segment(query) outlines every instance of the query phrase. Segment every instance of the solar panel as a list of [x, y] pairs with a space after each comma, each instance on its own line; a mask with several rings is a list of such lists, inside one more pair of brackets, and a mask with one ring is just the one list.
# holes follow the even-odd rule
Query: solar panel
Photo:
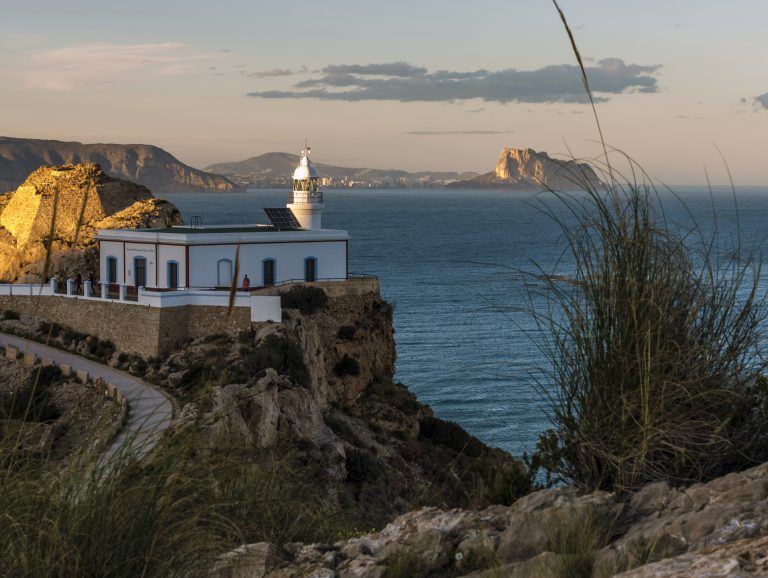
[[283, 207], [281, 208], [265, 208], [263, 209], [268, 219], [275, 228], [282, 229], [300, 229], [301, 225], [291, 210]]

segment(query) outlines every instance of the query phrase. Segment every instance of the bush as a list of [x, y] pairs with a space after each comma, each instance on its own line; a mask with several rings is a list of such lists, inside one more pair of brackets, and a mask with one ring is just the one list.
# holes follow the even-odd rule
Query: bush
[[420, 423], [420, 437], [431, 440], [433, 443], [446, 446], [456, 452], [471, 457], [479, 457], [483, 452], [483, 446], [481, 442], [469, 434], [453, 421], [447, 421], [432, 417], [424, 417]]
[[93, 357], [99, 360], [109, 360], [112, 356], [116, 349], [116, 348], [113, 342], [109, 340], [102, 340], [96, 337], [92, 336], [87, 338], [87, 349], [89, 354]]
[[354, 483], [373, 482], [382, 474], [381, 469], [373, 455], [369, 451], [351, 448], [346, 451], [346, 460], [347, 480]]
[[60, 324], [53, 322], [41, 321], [39, 324], [39, 330], [46, 338], [49, 334], [51, 338], [55, 338], [59, 336], [63, 328]]
[[243, 367], [247, 377], [252, 378], [257, 378], [261, 376], [266, 368], [274, 368], [278, 373], [288, 375], [297, 383], [305, 386], [309, 385], [309, 373], [304, 362], [302, 350], [297, 342], [288, 337], [275, 334], [270, 334], [258, 346], [245, 356], [243, 360]]
[[344, 325], [338, 328], [337, 334], [337, 338], [342, 341], [349, 341], [353, 339], [356, 333], [356, 327], [349, 325]]
[[18, 320], [20, 319], [20, 315], [17, 311], [7, 309], [3, 311], [3, 319], [6, 320]]
[[767, 395], [760, 379], [764, 366], [760, 353], [761, 325], [766, 317], [764, 299], [757, 295], [759, 265], [736, 249], [723, 258], [716, 242], [699, 236], [699, 252], [657, 217], [648, 187], [612, 183], [605, 194], [586, 187], [586, 196], [556, 196], [578, 223], [559, 223], [576, 273], [570, 284], [562, 284], [554, 276], [544, 276], [550, 304], [544, 313], [532, 311], [543, 336], [542, 347], [552, 366], [548, 381], [554, 385], [554, 392], [548, 391], [555, 428], [542, 437], [536, 463], [548, 465], [559, 477], [590, 489], [630, 490], [659, 479], [685, 483], [711, 478], [768, 459], [768, 422], [765, 411]]
[[51, 422], [59, 418], [61, 414], [54, 402], [51, 388], [61, 375], [61, 370], [56, 366], [40, 366], [31, 373], [25, 385], [13, 393], [6, 392], [0, 393], [0, 419], [10, 419], [23, 420], [29, 422]]
[[360, 369], [359, 362], [354, 358], [348, 355], [344, 355], [344, 357], [334, 365], [333, 371], [338, 377], [351, 376], [356, 376], [360, 374]]
[[303, 315], [310, 315], [325, 308], [328, 301], [328, 297], [324, 290], [318, 287], [303, 285], [298, 285], [281, 294], [281, 308], [298, 309]]

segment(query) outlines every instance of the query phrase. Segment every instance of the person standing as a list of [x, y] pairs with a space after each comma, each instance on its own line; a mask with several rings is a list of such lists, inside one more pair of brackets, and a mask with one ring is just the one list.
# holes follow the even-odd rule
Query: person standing
[[78, 272], [78, 273], [75, 278], [75, 293], [79, 295], [82, 291], [82, 277], [81, 273]]
[[242, 283], [242, 287], [245, 291], [246, 290], [250, 288], [250, 281], [247, 274], [246, 274], [243, 279]]

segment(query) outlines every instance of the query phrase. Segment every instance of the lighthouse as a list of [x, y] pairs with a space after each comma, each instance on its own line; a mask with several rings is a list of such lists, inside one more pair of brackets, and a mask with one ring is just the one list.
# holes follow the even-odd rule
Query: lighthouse
[[290, 200], [287, 206], [294, 214], [303, 229], [322, 229], [321, 219], [323, 208], [323, 192], [318, 190], [318, 175], [309, 158], [311, 148], [305, 145], [300, 157], [299, 165], [295, 170], [292, 177], [293, 185]]

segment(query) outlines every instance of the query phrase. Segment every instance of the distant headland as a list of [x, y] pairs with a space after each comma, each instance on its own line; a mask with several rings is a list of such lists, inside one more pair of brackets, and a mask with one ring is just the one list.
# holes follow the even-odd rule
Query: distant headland
[[84, 144], [76, 142], [5, 137], [0, 137], [0, 192], [15, 190], [30, 174], [41, 166], [51, 166], [82, 163], [96, 163], [111, 177], [125, 179], [144, 186], [157, 193], [166, 192], [224, 192], [238, 190], [237, 185], [225, 177], [196, 169], [183, 163], [166, 151], [158, 147], [144, 144]]
[[532, 149], [521, 149], [504, 147], [494, 171], [466, 180], [453, 182], [445, 186], [453, 188], [482, 189], [501, 189], [519, 191], [534, 191], [546, 189], [565, 190], [584, 187], [587, 183], [591, 187], [600, 186], [600, 180], [591, 165], [571, 160], [560, 160], [551, 158], [546, 152], [538, 152]]

